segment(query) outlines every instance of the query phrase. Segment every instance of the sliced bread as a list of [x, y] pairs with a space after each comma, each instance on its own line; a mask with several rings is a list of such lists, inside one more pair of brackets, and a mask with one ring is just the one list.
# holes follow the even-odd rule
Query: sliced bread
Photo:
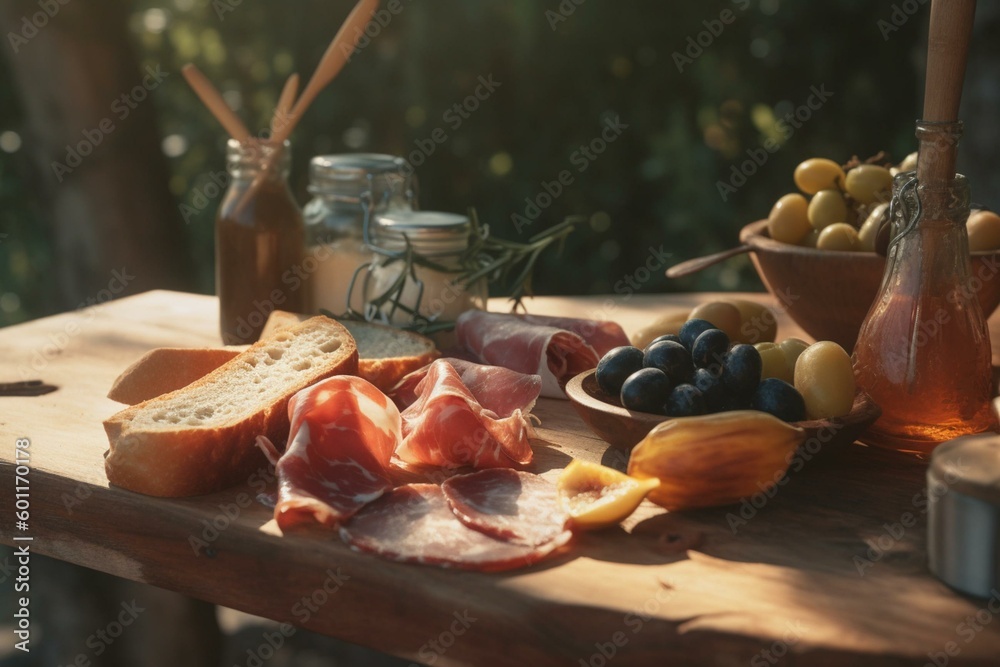
[[[404, 376], [429, 364], [440, 356], [433, 341], [422, 335], [379, 324], [352, 320], [339, 320], [355, 338], [360, 358], [358, 375], [370, 382], [387, 394]], [[277, 331], [301, 321], [308, 316], [282, 311], [273, 311], [263, 329], [264, 335]]]
[[246, 480], [257, 468], [266, 465], [266, 460], [253, 443], [260, 434], [276, 443], [284, 443], [290, 430], [286, 404], [293, 394], [329, 376], [357, 373], [358, 355], [352, 336], [343, 326], [330, 318], [314, 317], [260, 341], [211, 372], [183, 388], [129, 407], [103, 422], [111, 445], [104, 464], [110, 483], [137, 492], [166, 498], [206, 494]]

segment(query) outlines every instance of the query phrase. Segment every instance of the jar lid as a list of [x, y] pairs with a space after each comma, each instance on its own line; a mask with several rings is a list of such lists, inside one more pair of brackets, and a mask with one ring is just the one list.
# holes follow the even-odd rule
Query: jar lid
[[931, 571], [948, 585], [964, 593], [981, 597], [991, 596], [1000, 584], [1000, 434], [959, 437], [934, 449], [927, 473], [927, 505], [928, 519], [927, 542], [928, 564]]
[[969, 496], [1000, 505], [1000, 434], [990, 434], [956, 438], [937, 447], [932, 454], [929, 472], [947, 484], [949, 488]]
[[[385, 154], [361, 153], [317, 156], [310, 161], [310, 180], [309, 191], [315, 195], [323, 195], [356, 197], [370, 188], [383, 192], [407, 181], [406, 163], [403, 158]], [[373, 192], [376, 198], [380, 198], [379, 193]]]
[[405, 250], [407, 238], [417, 253], [430, 256], [461, 253], [467, 248], [472, 227], [468, 216], [443, 212], [425, 211], [401, 211], [379, 216], [375, 219], [374, 238], [375, 243], [387, 250], [400, 251]]

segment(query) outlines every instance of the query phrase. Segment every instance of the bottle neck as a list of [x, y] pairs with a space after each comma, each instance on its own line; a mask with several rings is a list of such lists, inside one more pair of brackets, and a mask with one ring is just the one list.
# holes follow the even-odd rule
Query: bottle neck
[[227, 144], [227, 169], [236, 184], [244, 185], [264, 173], [269, 183], [286, 184], [290, 173], [291, 157], [290, 143], [286, 141], [283, 146], [278, 147], [265, 141], [253, 139], [241, 143], [231, 138]]

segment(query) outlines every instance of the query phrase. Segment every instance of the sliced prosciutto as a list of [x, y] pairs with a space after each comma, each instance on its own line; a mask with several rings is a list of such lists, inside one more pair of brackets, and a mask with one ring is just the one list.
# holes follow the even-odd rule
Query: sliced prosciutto
[[412, 484], [400, 487], [365, 507], [340, 529], [341, 536], [353, 549], [375, 554], [396, 561], [480, 571], [501, 571], [529, 565], [538, 561], [567, 542], [572, 535], [567, 532], [544, 544], [532, 547], [497, 539], [466, 526], [454, 515], [440, 486], [430, 484]]
[[566, 398], [562, 388], [570, 378], [596, 366], [600, 358], [596, 350], [577, 334], [551, 326], [530, 322], [517, 315], [471, 310], [462, 314], [457, 320], [456, 332], [459, 343], [485, 363], [496, 365], [527, 374], [539, 374], [542, 379], [542, 396]]
[[[480, 405], [502, 417], [508, 417], [518, 410], [524, 413], [530, 412], [541, 392], [542, 380], [539, 375], [522, 373], [498, 366], [490, 366], [455, 358], [445, 358], [440, 360], [448, 363], [456, 370], [462, 382]], [[400, 408], [404, 409], [417, 400], [417, 387], [430, 371], [430, 365], [406, 375], [392, 391], [391, 395]]]
[[288, 405], [291, 426], [289, 443], [284, 453], [279, 456], [273, 444], [261, 436], [257, 444], [275, 464], [278, 480], [278, 495], [273, 516], [282, 529], [301, 523], [313, 521], [334, 527], [394, 486], [388, 479], [389, 462], [401, 439], [401, 422], [399, 410], [381, 391], [363, 379], [351, 376], [335, 376], [294, 394]]
[[410, 464], [432, 465], [447, 468], [470, 466], [478, 468], [510, 467], [529, 463], [533, 459], [529, 440], [534, 434], [527, 416], [515, 408], [509, 416], [503, 417], [481, 405], [466, 386], [453, 365], [444, 360], [438, 360], [429, 365], [425, 376], [416, 387], [417, 400], [401, 414], [403, 440], [396, 453], [399, 459]]
[[442, 484], [442, 490], [453, 512], [467, 526], [495, 538], [527, 546], [537, 546], [562, 539], [569, 517], [560, 504], [556, 485], [535, 474], [507, 469], [493, 469], [450, 478]]
[[548, 316], [527, 314], [519, 314], [518, 317], [530, 323], [553, 327], [575, 333], [585, 340], [597, 353], [601, 357], [615, 347], [631, 345], [630, 340], [620, 325], [615, 322], [577, 318]]

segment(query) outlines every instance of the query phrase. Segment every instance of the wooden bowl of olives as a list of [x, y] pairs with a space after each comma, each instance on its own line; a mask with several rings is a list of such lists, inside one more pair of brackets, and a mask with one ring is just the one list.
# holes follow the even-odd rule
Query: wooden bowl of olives
[[[849, 351], [853, 350], [859, 330], [878, 291], [884, 271], [885, 258], [873, 252], [859, 251], [826, 250], [780, 242], [769, 237], [766, 219], [746, 225], [740, 233], [740, 241], [749, 247], [752, 262], [763, 283], [796, 323], [814, 339], [835, 341]], [[985, 316], [989, 317], [1000, 304], [1000, 250], [971, 252], [971, 272], [973, 284]]]
[[[605, 393], [597, 383], [595, 369], [580, 374], [571, 379], [564, 389], [571, 403], [588, 427], [600, 438], [616, 448], [629, 452], [637, 444], [657, 425], [672, 417], [630, 410], [623, 407], [618, 397]], [[828, 451], [850, 445], [880, 416], [881, 410], [866, 393], [859, 391], [849, 414], [837, 418], [792, 422], [808, 432], [802, 448], [812, 456], [821, 450]]]

